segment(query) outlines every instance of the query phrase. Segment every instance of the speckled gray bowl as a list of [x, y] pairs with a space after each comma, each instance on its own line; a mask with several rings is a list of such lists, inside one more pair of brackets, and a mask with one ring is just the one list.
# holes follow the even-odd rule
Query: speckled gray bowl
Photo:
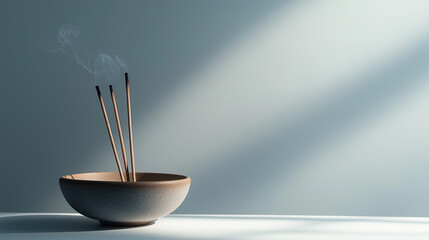
[[189, 177], [175, 174], [155, 173], [136, 173], [137, 182], [121, 182], [118, 172], [98, 172], [96, 173], [84, 173], [67, 175], [60, 178], [59, 182], [61, 190], [65, 198], [71, 207], [81, 214], [90, 218], [98, 220], [103, 224], [108, 225], [125, 226], [142, 225], [149, 224], [160, 218], [169, 214], [179, 207], [186, 197], [192, 180]]

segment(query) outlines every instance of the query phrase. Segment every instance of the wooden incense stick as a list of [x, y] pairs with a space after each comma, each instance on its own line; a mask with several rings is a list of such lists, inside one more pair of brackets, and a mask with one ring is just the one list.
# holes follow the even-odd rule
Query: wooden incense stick
[[115, 96], [114, 94], [112, 85], [109, 86], [115, 115], [120, 141], [122, 152], [123, 159], [124, 163], [125, 173], [126, 171], [126, 177], [127, 181], [130, 181], [129, 172], [126, 156], [125, 147], [123, 139], [123, 136], [121, 128], [117, 106]]
[[132, 129], [131, 110], [130, 90], [129, 84], [128, 73], [125, 73], [126, 92], [127, 98], [128, 121], [129, 138], [130, 152], [131, 163], [132, 173], [132, 181], [135, 182], [136, 182], [136, 178], [135, 165], [134, 157], [133, 138]]
[[101, 92], [98, 85], [96, 88], [98, 96], [103, 114], [106, 126], [108, 131], [111, 144], [114, 154], [117, 165], [119, 172], [122, 183], [123, 182], [125, 181], [122, 170], [121, 166], [117, 152], [113, 137], [110, 125], [105, 107], [101, 94]]

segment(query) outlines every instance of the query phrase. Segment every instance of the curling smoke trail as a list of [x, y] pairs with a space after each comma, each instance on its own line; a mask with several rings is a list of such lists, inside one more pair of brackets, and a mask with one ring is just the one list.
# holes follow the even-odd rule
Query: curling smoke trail
[[95, 84], [106, 83], [104, 82], [110, 83], [116, 79], [122, 78], [124, 73], [128, 71], [125, 61], [117, 54], [111, 51], [92, 51], [84, 44], [78, 40], [80, 33], [79, 28], [71, 24], [66, 24], [61, 26], [58, 33], [58, 41], [55, 46], [50, 48], [50, 50], [59, 51], [76, 60], [77, 63], [85, 68], [89, 72], [95, 76]]

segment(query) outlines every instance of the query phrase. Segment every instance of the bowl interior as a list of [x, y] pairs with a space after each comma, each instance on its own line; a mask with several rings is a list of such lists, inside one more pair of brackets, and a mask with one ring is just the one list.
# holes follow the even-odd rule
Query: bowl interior
[[[73, 180], [90, 181], [116, 182], [121, 182], [120, 176], [118, 172], [95, 172], [91, 173], [84, 173], [65, 175], [60, 178]], [[136, 182], [155, 182], [174, 181], [178, 181], [188, 179], [189, 177], [181, 175], [176, 174], [158, 173], [152, 173], [136, 172]]]

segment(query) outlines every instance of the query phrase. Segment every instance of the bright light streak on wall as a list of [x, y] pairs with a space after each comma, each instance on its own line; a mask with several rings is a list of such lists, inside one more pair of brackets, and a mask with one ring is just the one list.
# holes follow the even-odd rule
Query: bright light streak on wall
[[[207, 65], [191, 74], [187, 83], [178, 88], [151, 116], [145, 116], [145, 127], [137, 135], [141, 159], [148, 159], [144, 164], [151, 169], [164, 169], [168, 171], [183, 171], [195, 176], [193, 194], [197, 195], [208, 186], [198, 185], [198, 181], [205, 179], [214, 194], [227, 194], [226, 185], [216, 186], [216, 174], [222, 174], [221, 168], [227, 169], [231, 162], [225, 162], [225, 155], [243, 148], [280, 125], [286, 126], [300, 120], [304, 121], [327, 102], [334, 101], [345, 90], [359, 86], [362, 76], [387, 66], [405, 54], [423, 39], [429, 33], [429, 2], [423, 1], [404, 2], [400, 1], [309, 1], [284, 8], [238, 38], [212, 58]], [[287, 163], [294, 159], [274, 158], [259, 159], [261, 165], [265, 162], [280, 162], [272, 165], [275, 175], [263, 171], [265, 181], [275, 180], [284, 187], [280, 192], [277, 185], [254, 189], [250, 186], [242, 186], [239, 196], [258, 196], [244, 203], [236, 198], [227, 198], [211, 211], [240, 211], [288, 213], [321, 213], [332, 211], [346, 201], [350, 204], [357, 204], [356, 211], [348, 209], [351, 214], [365, 212], [377, 214], [377, 210], [365, 203], [371, 199], [360, 194], [375, 194], [379, 189], [396, 182], [394, 175], [371, 186], [370, 181], [378, 181], [377, 171], [371, 173], [373, 178], [362, 179], [362, 175], [376, 158], [378, 170], [394, 161], [397, 169], [391, 173], [396, 173], [405, 166], [406, 159], [398, 157], [415, 148], [398, 137], [410, 132], [401, 130], [401, 116], [415, 115], [412, 121], [419, 119], [419, 111], [412, 105], [420, 101], [410, 101], [411, 108], [403, 103], [396, 103], [381, 110], [386, 116], [356, 123], [345, 131], [334, 133], [336, 137], [322, 149], [310, 154], [296, 170], [286, 176], [278, 175], [278, 168], [287, 168]], [[314, 189], [312, 179], [317, 176], [321, 179], [338, 171], [338, 167], [346, 169], [337, 179], [325, 179], [326, 185]], [[187, 199], [185, 210], [196, 209], [203, 200], [213, 197], [208, 195]], [[352, 135], [365, 144], [340, 144], [338, 138]], [[248, 179], [252, 184], [255, 180], [249, 172], [235, 172], [237, 178]], [[390, 153], [396, 157], [385, 154], [390, 145], [382, 144], [392, 141], [392, 135], [398, 139]], [[303, 199], [310, 199], [313, 192], [324, 201], [316, 205]], [[413, 131], [406, 139], [421, 140], [419, 131]], [[346, 163], [345, 158], [361, 159], [364, 165]], [[336, 192], [343, 191], [345, 196], [338, 198]], [[420, 94], [427, 96], [427, 85]], [[352, 165], [356, 174], [348, 174]]]

